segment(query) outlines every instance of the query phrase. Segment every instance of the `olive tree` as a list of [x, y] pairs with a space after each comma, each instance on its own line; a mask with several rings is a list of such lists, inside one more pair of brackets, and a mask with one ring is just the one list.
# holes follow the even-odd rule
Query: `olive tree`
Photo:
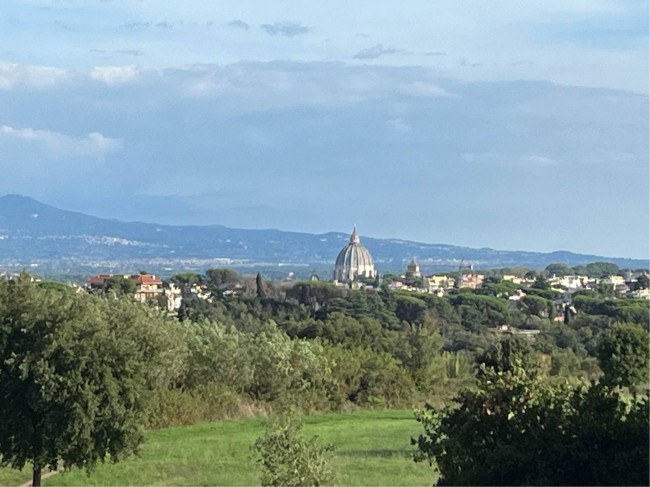
[[153, 388], [161, 373], [160, 353], [166, 346], [161, 329], [162, 317], [156, 310], [125, 300], [108, 299], [71, 293], [34, 285], [26, 273], [16, 280], [0, 280], [0, 439], [0, 464], [22, 469], [28, 461], [33, 464], [33, 486], [40, 486], [42, 468], [73, 467], [90, 467], [107, 458], [117, 461], [136, 451], [143, 438], [144, 427], [153, 397]]

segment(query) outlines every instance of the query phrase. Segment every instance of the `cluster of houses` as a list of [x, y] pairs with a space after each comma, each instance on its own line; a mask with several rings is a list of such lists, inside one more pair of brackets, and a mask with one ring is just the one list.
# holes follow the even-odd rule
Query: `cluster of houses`
[[[394, 280], [388, 284], [389, 289], [431, 293], [440, 296], [447, 294], [453, 289], [458, 288], [465, 288], [476, 289], [482, 285], [486, 276], [480, 273], [474, 272], [471, 265], [465, 266], [461, 266], [457, 275], [444, 274], [440, 275], [423, 276], [419, 266], [415, 260], [411, 260], [406, 269], [406, 272], [400, 276], [401, 279]], [[517, 279], [516, 276], [504, 276], [504, 279], [508, 278]], [[469, 273], [462, 272], [464, 268], [468, 269]]]
[[[176, 285], [172, 282], [165, 282], [157, 276], [150, 274], [142, 274], [132, 275], [127, 274], [123, 275], [117, 275], [123, 278], [132, 280], [135, 285], [134, 299], [138, 302], [156, 301], [165, 303], [168, 311], [172, 312], [176, 311], [180, 308], [183, 299], [193, 296], [202, 299], [209, 299], [211, 294], [205, 284], [196, 283], [182, 288]], [[99, 274], [90, 278], [85, 286], [85, 290], [91, 293], [101, 293], [105, 291], [106, 287], [106, 281], [116, 275], [110, 274]], [[237, 290], [229, 290], [223, 294], [234, 293]]]
[[[151, 300], [155, 300], [164, 293], [163, 285], [163, 281], [154, 275], [146, 274], [139, 274], [135, 275], [121, 275], [125, 279], [129, 279], [133, 281], [136, 289], [134, 299], [139, 302], [145, 302]], [[115, 275], [109, 274], [100, 274], [92, 277], [88, 280], [87, 290], [92, 293], [103, 292], [106, 285], [106, 281]]]
[[[457, 274], [449, 274], [422, 276], [419, 266], [413, 259], [408, 266], [405, 273], [401, 275], [400, 279], [394, 280], [388, 284], [389, 289], [431, 293], [441, 296], [449, 293], [454, 289], [461, 288], [478, 289], [484, 282], [487, 276], [479, 272], [475, 272], [471, 266], [465, 267], [470, 271], [466, 273], [461, 268]], [[551, 289], [561, 292], [567, 297], [579, 290], [594, 290], [603, 285], [610, 286], [615, 296], [620, 298], [627, 297], [650, 299], [650, 289], [632, 289], [631, 284], [635, 283], [639, 273], [634, 274], [629, 271], [627, 276], [614, 275], [604, 278], [596, 278], [583, 275], [551, 276], [545, 279]], [[517, 285], [529, 286], [534, 283], [535, 279], [506, 274], [500, 278], [504, 281], [510, 281]]]
[[[486, 275], [475, 271], [468, 265], [469, 272], [463, 272], [461, 268], [457, 274], [422, 276], [419, 266], [415, 261], [411, 261], [403, 275], [388, 284], [389, 289], [433, 294], [443, 296], [458, 288], [476, 289], [485, 282]], [[636, 281], [636, 275], [612, 276], [601, 279], [578, 275], [558, 276], [554, 275], [546, 279], [551, 289], [561, 292], [563, 297], [556, 301], [558, 321], [570, 306], [572, 294], [580, 290], [593, 290], [603, 285], [610, 286], [616, 297], [630, 297], [650, 299], [650, 289], [632, 289], [631, 285]], [[123, 278], [132, 280], [135, 285], [134, 299], [140, 303], [155, 300], [165, 302], [168, 310], [173, 312], [179, 309], [183, 299], [194, 296], [203, 299], [210, 299], [210, 293], [205, 284], [193, 284], [182, 288], [171, 282], [163, 283], [162, 279], [150, 274], [139, 274], [135, 275], [122, 275]], [[91, 293], [104, 291], [107, 279], [114, 276], [110, 274], [100, 274], [90, 278], [85, 289]], [[536, 280], [512, 275], [503, 275], [502, 279], [525, 287], [533, 284]], [[526, 295], [521, 289], [508, 298], [515, 302]], [[224, 292], [228, 294], [239, 294], [236, 288]]]
[[616, 297], [628, 297], [650, 299], [650, 289], [638, 289], [634, 290], [629, 286], [636, 281], [636, 277], [630, 273], [625, 277], [616, 275], [600, 279], [596, 278], [590, 278], [586, 276], [565, 276], [559, 277], [553, 276], [547, 280], [552, 288], [562, 289], [571, 294], [579, 290], [595, 290], [601, 285], [611, 286]]
[[[158, 301], [163, 295], [167, 300], [167, 307], [169, 311], [173, 311], [179, 308], [181, 303], [180, 291], [172, 284], [163, 287], [163, 280], [151, 274], [143, 274], [131, 275], [127, 274], [120, 277], [131, 280], [135, 283], [135, 291], [134, 298], [137, 302]], [[86, 290], [91, 293], [100, 293], [105, 291], [107, 280], [116, 276], [111, 274], [99, 274], [90, 278], [86, 286]]]

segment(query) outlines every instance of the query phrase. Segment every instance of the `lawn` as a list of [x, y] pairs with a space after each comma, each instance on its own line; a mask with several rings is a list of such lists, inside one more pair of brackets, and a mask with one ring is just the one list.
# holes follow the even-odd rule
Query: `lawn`
[[[101, 464], [88, 477], [84, 471], [74, 471], [53, 476], [43, 482], [45, 486], [116, 485], [259, 485], [259, 477], [251, 446], [264, 430], [264, 419], [247, 419], [201, 424], [188, 427], [169, 428], [148, 433], [139, 457], [134, 457], [117, 464]], [[409, 438], [420, 433], [421, 427], [413, 418], [412, 410], [362, 411], [350, 413], [316, 415], [305, 418], [303, 432], [306, 436], [318, 435], [321, 443], [333, 443], [336, 447], [334, 463], [341, 485], [430, 485], [434, 480], [434, 471], [426, 464], [415, 464], [409, 455], [413, 450]], [[17, 476], [15, 471], [0, 469], [0, 481], [1, 485], [15, 485], [30, 480], [31, 474], [27, 472]]]

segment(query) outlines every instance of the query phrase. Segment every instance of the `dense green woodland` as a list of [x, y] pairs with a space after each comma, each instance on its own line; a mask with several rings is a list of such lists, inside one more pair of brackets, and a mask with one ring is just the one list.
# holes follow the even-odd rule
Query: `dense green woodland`
[[[462, 289], [448, 296], [377, 290], [351, 290], [316, 281], [280, 286], [260, 278], [248, 281], [229, 269], [210, 269], [204, 276], [185, 274], [172, 277], [186, 297], [176, 317], [153, 304], [143, 305], [131, 301], [128, 290], [116, 285], [102, 296], [75, 294], [72, 288], [52, 283], [33, 283], [26, 273], [16, 280], [0, 280], [0, 417], [0, 451], [3, 463], [19, 468], [32, 461], [36, 479], [46, 467], [91, 467], [102, 460], [118, 461], [136, 451], [146, 429], [295, 410], [306, 413], [371, 408], [417, 407], [426, 433], [418, 440], [420, 459], [428, 459], [441, 472], [441, 482], [452, 484], [634, 484], [647, 478], [648, 301], [612, 298], [597, 291], [584, 292], [573, 301], [577, 313], [566, 322], [555, 322], [555, 292], [536, 282], [517, 303], [508, 300], [518, 286], [494, 278], [475, 291]], [[506, 324], [513, 330], [539, 330], [532, 338], [510, 337], [497, 329]], [[215, 298], [208, 300], [191, 295], [192, 284], [204, 283]], [[612, 475], [586, 468], [594, 462], [604, 462], [605, 451]]]

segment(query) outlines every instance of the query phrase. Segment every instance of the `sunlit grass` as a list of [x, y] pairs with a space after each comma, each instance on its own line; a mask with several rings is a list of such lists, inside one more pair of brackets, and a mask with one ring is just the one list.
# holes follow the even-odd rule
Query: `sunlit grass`
[[[264, 419], [246, 419], [203, 424], [186, 427], [169, 428], [148, 433], [139, 457], [134, 457], [119, 463], [99, 465], [89, 476], [83, 471], [74, 471], [54, 476], [42, 482], [47, 486], [118, 485], [259, 485], [259, 476], [251, 446], [264, 430]], [[303, 435], [318, 435], [320, 443], [333, 443], [336, 447], [333, 460], [341, 485], [431, 485], [434, 479], [434, 471], [427, 464], [415, 464], [410, 456], [413, 448], [410, 444], [410, 437], [419, 435], [421, 429], [410, 410], [360, 411], [352, 413], [314, 415], [304, 419]], [[4, 485], [17, 485], [30, 479], [31, 473], [27, 470], [20, 475], [1, 469], [0, 482]]]

